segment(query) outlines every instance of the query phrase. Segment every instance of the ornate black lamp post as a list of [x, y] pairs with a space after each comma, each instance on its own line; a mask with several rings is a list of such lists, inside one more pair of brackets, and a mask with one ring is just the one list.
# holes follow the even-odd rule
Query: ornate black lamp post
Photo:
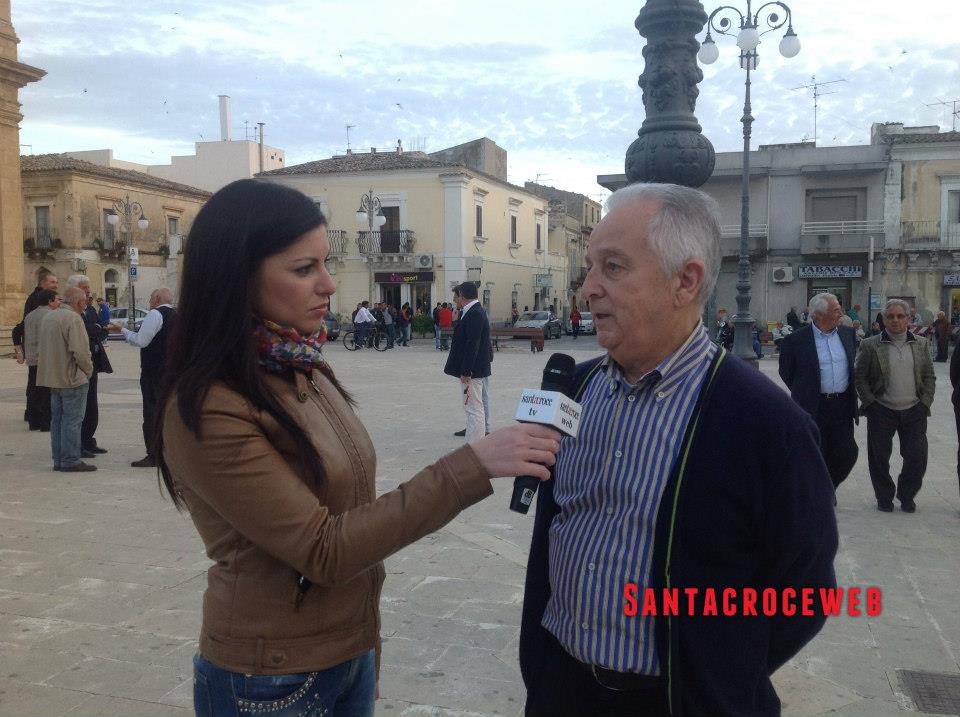
[[[787, 58], [795, 57], [800, 50], [800, 42], [792, 27], [792, 12], [786, 4], [778, 1], [765, 3], [753, 13], [750, 0], [746, 0], [746, 14], [732, 6], [721, 6], [711, 13], [707, 21], [707, 34], [698, 53], [699, 60], [705, 64], [711, 64], [720, 56], [712, 34], [735, 36], [740, 52], [740, 66], [746, 71], [744, 108], [742, 117], [743, 133], [742, 200], [737, 289], [737, 314], [732, 318], [735, 328], [734, 353], [746, 361], [757, 361], [752, 346], [751, 328], [754, 322], [749, 310], [751, 296], [749, 246], [749, 199], [750, 145], [751, 127], [754, 119], [751, 113], [750, 92], [751, 84], [750, 73], [757, 68], [758, 56], [757, 50], [761, 36], [786, 25], [787, 29], [779, 45], [780, 53]], [[767, 28], [760, 32], [761, 17], [762, 21]], [[722, 14], [735, 17], [735, 22]], [[739, 29], [734, 31], [735, 23]]]
[[694, 113], [698, 93], [697, 84], [704, 77], [695, 60], [698, 44], [696, 36], [702, 29], [708, 18], [699, 0], [648, 0], [636, 19], [635, 28], [648, 40], [643, 52], [645, 67], [638, 81], [642, 89], [646, 117], [636, 138], [626, 153], [625, 169], [627, 182], [667, 182], [698, 188], [711, 177], [715, 160], [714, 148], [704, 135]]
[[129, 290], [129, 304], [127, 326], [135, 331], [137, 327], [136, 321], [135, 289], [138, 254], [133, 244], [133, 217], [138, 214], [137, 225], [141, 230], [146, 230], [149, 225], [144, 213], [142, 205], [136, 201], [131, 202], [128, 193], [125, 198], [114, 201], [112, 209], [107, 215], [107, 221], [112, 226], [116, 226], [122, 220], [122, 230], [127, 233], [128, 274]]

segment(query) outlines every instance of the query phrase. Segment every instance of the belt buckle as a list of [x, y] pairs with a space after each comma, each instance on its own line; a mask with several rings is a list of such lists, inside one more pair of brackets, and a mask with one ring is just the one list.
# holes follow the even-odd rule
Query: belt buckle
[[598, 684], [605, 689], [615, 692], [626, 692], [626, 689], [610, 686], [604, 683], [598, 673], [596, 665], [590, 665], [589, 668], [592, 675]]

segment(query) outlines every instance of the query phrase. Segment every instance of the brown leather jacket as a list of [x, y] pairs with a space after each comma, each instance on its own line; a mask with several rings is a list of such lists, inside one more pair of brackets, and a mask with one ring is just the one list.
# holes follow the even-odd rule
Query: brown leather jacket
[[[267, 383], [295, 420], [303, 427], [322, 459], [327, 474], [321, 482], [299, 470], [292, 438], [267, 414], [255, 409], [243, 396], [220, 383], [212, 385], [203, 407], [201, 439], [187, 429], [172, 401], [164, 419], [164, 457], [213, 564], [208, 571], [199, 648], [204, 657], [227, 670], [251, 674], [277, 674], [317, 671], [344, 662], [379, 646], [379, 599], [384, 576], [382, 559], [442, 526], [464, 509], [492, 493], [491, 478], [468, 445], [444, 457], [392, 491], [375, 497], [376, 458], [373, 444], [355, 412], [326, 378], [314, 371], [313, 382], [298, 372], [294, 379], [267, 374]], [[298, 609], [295, 605], [298, 572], [313, 582]]]

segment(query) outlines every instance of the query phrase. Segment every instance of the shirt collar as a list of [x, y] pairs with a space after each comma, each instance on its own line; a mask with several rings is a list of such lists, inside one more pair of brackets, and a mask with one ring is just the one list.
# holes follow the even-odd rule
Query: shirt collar
[[465, 304], [461, 311], [461, 316], [467, 312], [474, 305], [479, 303], [479, 299], [475, 299]]
[[811, 325], [815, 333], [815, 334], [825, 338], [829, 338], [833, 336], [838, 334], [837, 327], [833, 327], [835, 328], [829, 332], [824, 332], [817, 327], [815, 323], [811, 322]]
[[607, 373], [609, 388], [611, 394], [621, 386], [628, 392], [658, 385], [661, 392], [665, 392], [675, 387], [692, 370], [702, 363], [709, 360], [714, 346], [705, 327], [699, 321], [695, 328], [680, 347], [661, 361], [655, 368], [645, 374], [633, 385], [628, 382], [620, 365], [607, 354], [604, 358], [601, 365]]

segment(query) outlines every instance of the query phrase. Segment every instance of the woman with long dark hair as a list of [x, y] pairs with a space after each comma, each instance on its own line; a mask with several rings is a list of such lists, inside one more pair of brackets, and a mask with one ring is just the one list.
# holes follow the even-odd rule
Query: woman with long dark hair
[[372, 715], [376, 684], [380, 592], [384, 576], [382, 559], [442, 526], [462, 510], [490, 494], [492, 476], [534, 475], [545, 479], [559, 447], [558, 434], [542, 426], [520, 424], [495, 432], [442, 458], [393, 491], [375, 496], [376, 459], [373, 444], [353, 409], [352, 400], [323, 358], [324, 321], [335, 286], [324, 265], [329, 251], [324, 218], [312, 200], [292, 188], [255, 180], [240, 180], [218, 191], [198, 214], [186, 243], [177, 324], [169, 350], [167, 379], [158, 422], [157, 450], [163, 482], [177, 508], [187, 508], [211, 558], [195, 672], [194, 698], [197, 715]]

